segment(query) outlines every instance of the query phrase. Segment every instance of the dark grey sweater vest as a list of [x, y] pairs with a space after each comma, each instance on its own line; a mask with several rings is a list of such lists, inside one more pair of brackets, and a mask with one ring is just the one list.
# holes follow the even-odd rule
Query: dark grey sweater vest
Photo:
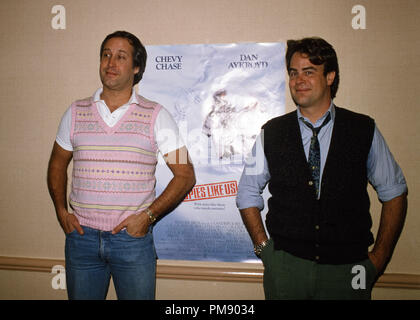
[[312, 178], [304, 152], [296, 111], [270, 120], [263, 126], [264, 142], [264, 150], [270, 173], [269, 190], [272, 196], [269, 200], [266, 224], [269, 234], [274, 240], [275, 249], [284, 250], [296, 256], [322, 263], [335, 264], [350, 263], [366, 259], [369, 245], [373, 243], [373, 236], [370, 230], [372, 225], [369, 197], [367, 191], [367, 171], [366, 164], [374, 133], [374, 121], [370, 117], [352, 112], [336, 106], [336, 113], [331, 141], [321, 183], [321, 195], [319, 200], [316, 199], [314, 186], [310, 182]]

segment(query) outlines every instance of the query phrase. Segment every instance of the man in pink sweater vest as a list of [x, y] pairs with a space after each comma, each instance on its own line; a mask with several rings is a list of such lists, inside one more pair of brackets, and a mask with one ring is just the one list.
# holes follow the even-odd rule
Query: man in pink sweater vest
[[[137, 94], [134, 87], [141, 79], [145, 68], [147, 56], [146, 50], [137, 37], [125, 31], [117, 31], [107, 36], [101, 45], [99, 73], [103, 86], [91, 97], [75, 101], [67, 110], [62, 118], [49, 162], [48, 173], [48, 186], [58, 220], [66, 236], [65, 250], [68, 299], [105, 299], [112, 276], [118, 299], [155, 299], [156, 255], [152, 235], [153, 223], [178, 205], [195, 184], [195, 174], [185, 146], [180, 138], [177, 126], [169, 112], [157, 103], [148, 100]], [[155, 173], [158, 151], [162, 154], [173, 175], [172, 179], [159, 197], [155, 197]], [[67, 204], [67, 168], [73, 158], [73, 167], [71, 192], [69, 197], [70, 211]]]

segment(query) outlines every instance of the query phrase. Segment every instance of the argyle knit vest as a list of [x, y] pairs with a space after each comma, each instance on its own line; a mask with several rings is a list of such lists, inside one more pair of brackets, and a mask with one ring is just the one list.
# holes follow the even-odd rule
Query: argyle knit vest
[[268, 202], [269, 210], [266, 217], [266, 225], [276, 249], [286, 251], [299, 257], [322, 263], [336, 264], [357, 262], [366, 258], [369, 245], [373, 243], [373, 236], [370, 230], [372, 225], [370, 211], [370, 202], [367, 190], [367, 159], [371, 147], [374, 131], [374, 120], [366, 116], [335, 106], [336, 111], [330, 145], [322, 177], [320, 200], [316, 196], [311, 174], [305, 155], [296, 111], [273, 119], [263, 126], [264, 132], [264, 150], [271, 177], [269, 184], [269, 190], [272, 196]]
[[157, 148], [154, 137], [154, 125], [160, 105], [137, 95], [139, 104], [131, 104], [125, 114], [115, 126], [110, 127], [104, 122], [99, 113], [92, 97], [76, 101], [71, 105], [72, 117], [71, 139], [73, 147], [73, 162], [72, 185], [69, 203], [81, 225], [104, 231], [110, 231], [130, 215], [137, 213], [148, 207], [155, 200], [155, 172], [157, 161]]

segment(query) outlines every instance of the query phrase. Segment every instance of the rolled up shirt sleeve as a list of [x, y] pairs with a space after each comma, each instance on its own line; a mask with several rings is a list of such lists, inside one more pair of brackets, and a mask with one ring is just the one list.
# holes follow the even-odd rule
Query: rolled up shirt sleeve
[[385, 140], [377, 127], [375, 125], [375, 130], [371, 148], [368, 156], [367, 169], [368, 178], [371, 184], [376, 191], [379, 199], [382, 201], [388, 201], [408, 191], [406, 181], [402, 171], [400, 167], [395, 160], [387, 145]]
[[261, 211], [264, 207], [264, 200], [262, 194], [270, 178], [268, 167], [261, 141], [261, 135], [259, 135], [256, 140], [252, 149], [251, 153], [247, 156], [243, 172], [239, 182], [238, 191], [236, 199], [236, 204], [239, 210], [252, 207], [256, 207]]

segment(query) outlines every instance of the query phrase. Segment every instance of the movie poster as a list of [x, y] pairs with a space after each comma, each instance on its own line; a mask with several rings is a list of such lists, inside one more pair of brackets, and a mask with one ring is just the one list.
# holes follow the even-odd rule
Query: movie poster
[[[242, 43], [238, 44], [168, 45], [156, 46], [147, 46], [148, 56], [147, 67], [137, 92], [150, 100], [157, 101], [172, 114], [179, 127], [181, 136], [188, 149], [195, 168], [196, 178], [196, 185], [187, 197], [174, 211], [158, 222], [153, 231], [157, 253], [160, 259], [181, 260], [204, 260], [234, 262], [258, 262], [253, 252], [253, 245], [243, 224], [235, 202], [239, 181], [245, 161], [263, 124], [270, 119], [284, 113], [285, 76], [284, 43]], [[160, 155], [156, 175], [157, 179], [156, 194], [160, 194], [173, 176]], [[268, 192], [264, 191], [264, 199], [268, 198]], [[264, 221], [266, 208], [262, 213]]]

